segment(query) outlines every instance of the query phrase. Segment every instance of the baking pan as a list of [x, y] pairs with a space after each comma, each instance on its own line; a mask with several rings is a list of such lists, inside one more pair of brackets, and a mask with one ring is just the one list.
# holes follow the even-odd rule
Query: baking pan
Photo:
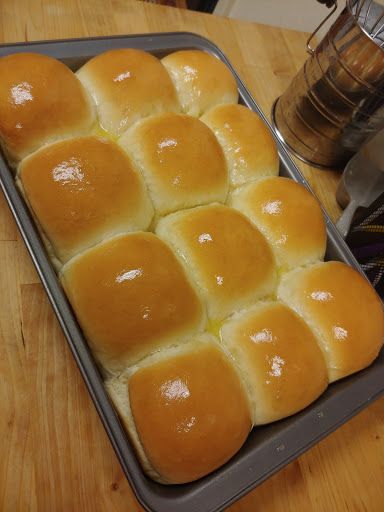
[[[125, 473], [139, 501], [148, 511], [165, 512], [210, 512], [222, 510], [283, 467], [384, 393], [384, 358], [382, 350], [378, 359], [369, 368], [329, 386], [327, 390], [318, 400], [301, 412], [287, 419], [268, 425], [254, 428], [243, 447], [228, 463], [209, 475], [193, 483], [173, 486], [166, 486], [153, 482], [143, 472], [132, 447], [105, 391], [102, 380], [88, 347], [48, 258], [35, 225], [22, 198], [15, 187], [13, 175], [0, 154], [0, 183], [15, 219], [73, 353], [94, 403]], [[154, 34], [4, 45], [0, 46], [0, 57], [15, 52], [31, 51], [43, 53], [58, 58], [75, 70], [92, 56], [113, 48], [129, 47], [146, 50], [160, 57], [178, 49], [200, 49], [215, 55], [227, 65], [237, 79], [241, 103], [256, 111], [270, 127], [268, 122], [221, 50], [207, 39], [191, 33], [164, 33]], [[356, 260], [324, 211], [328, 235], [326, 259], [333, 259], [345, 262], [361, 271]], [[291, 178], [309, 187], [287, 152], [274, 133], [280, 156], [280, 174]]]

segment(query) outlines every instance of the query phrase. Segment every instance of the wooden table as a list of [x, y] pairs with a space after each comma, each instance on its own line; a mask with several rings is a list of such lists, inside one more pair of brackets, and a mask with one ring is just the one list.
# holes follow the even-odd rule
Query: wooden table
[[[28, 511], [49, 512], [101, 512], [142, 510], [125, 478], [88, 394], [2, 195], [0, 194], [0, 401], [0, 510], [4, 512]], [[269, 112], [273, 101], [288, 85], [292, 77], [304, 61], [307, 34], [128, 0], [0, 0], [0, 43], [49, 39], [182, 30], [195, 32], [210, 38], [223, 49], [265, 112]], [[279, 511], [382, 511], [384, 499], [384, 399], [381, 399], [230, 508], [230, 512]], [[301, 164], [301, 169], [331, 216], [335, 219], [340, 213], [334, 197], [338, 178], [336, 173], [317, 170]]]

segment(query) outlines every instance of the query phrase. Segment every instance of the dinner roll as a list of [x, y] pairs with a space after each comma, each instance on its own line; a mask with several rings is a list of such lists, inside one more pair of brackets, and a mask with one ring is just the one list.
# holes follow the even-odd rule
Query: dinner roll
[[175, 213], [164, 218], [159, 222], [156, 231], [159, 236], [169, 243], [179, 256], [187, 271], [192, 274], [208, 307], [208, 315], [211, 320], [218, 320], [262, 297], [272, 296], [276, 282], [276, 272], [273, 254], [266, 240], [256, 227], [244, 216], [235, 210], [221, 204], [214, 204]]
[[260, 303], [225, 323], [221, 330], [221, 339], [232, 355], [249, 384], [253, 401], [253, 420], [255, 425], [268, 423], [296, 413], [314, 401], [327, 387], [327, 370], [324, 357], [313, 333], [303, 320], [285, 305], [277, 302]]
[[224, 103], [237, 103], [238, 99], [237, 81], [231, 72], [224, 63], [217, 58], [205, 52], [197, 50], [180, 50], [172, 53], [163, 58], [162, 62], [167, 69], [176, 88], [181, 106], [183, 111], [187, 114], [198, 117], [202, 115], [213, 106]]
[[129, 380], [125, 376], [107, 382], [107, 387], [124, 423], [131, 432], [144, 467], [151, 477], [163, 483], [173, 484], [193, 481], [209, 473], [223, 464], [239, 450], [252, 427], [248, 399], [238, 375], [229, 360], [215, 342], [207, 335], [183, 346], [166, 351], [147, 360], [137, 367], [133, 368]]
[[59, 61], [46, 55], [31, 53], [17, 53], [0, 58], [0, 141], [12, 165], [47, 142], [52, 142], [58, 139], [85, 134], [90, 128], [94, 121], [94, 109], [86, 92], [77, 78], [69, 68]]
[[326, 228], [321, 208], [316, 198], [303, 186], [288, 178], [278, 177], [269, 177], [239, 188], [231, 195], [230, 204], [249, 217], [265, 236], [273, 248], [278, 265], [285, 270], [298, 266], [314, 262], [323, 259], [326, 247]]
[[110, 372], [118, 372], [150, 353], [184, 338], [204, 328], [204, 312], [203, 307], [177, 259], [165, 243], [151, 233], [137, 232], [117, 236], [90, 249], [69, 261], [62, 269], [61, 280], [76, 315], [89, 343], [100, 363]]
[[180, 110], [175, 89], [167, 72], [157, 58], [150, 54], [141, 50], [125, 48], [107, 51], [92, 58], [78, 70], [77, 74], [79, 78], [95, 100], [100, 123], [105, 130], [115, 136], [119, 136], [138, 120], [144, 117], [165, 112], [176, 112]]
[[119, 144], [126, 150], [143, 174], [147, 184], [157, 215], [162, 215], [180, 209], [215, 201], [225, 201], [228, 189], [228, 174], [224, 156], [221, 148], [211, 130], [199, 120], [189, 116], [173, 114], [166, 114], [146, 119], [137, 124], [119, 140]]
[[319, 263], [307, 268], [294, 270], [283, 277], [278, 290], [278, 296], [304, 318], [316, 334], [325, 355], [328, 369], [329, 381], [334, 381], [364, 368], [370, 364], [377, 356], [383, 344], [384, 332], [383, 306], [375, 291], [362, 275], [344, 263], [332, 261], [325, 263]]
[[247, 107], [238, 105], [221, 105], [214, 107], [200, 119], [212, 129], [223, 148], [229, 170], [231, 186], [237, 186], [264, 176], [276, 176], [279, 172], [279, 159], [275, 141], [270, 131], [261, 118]]
[[153, 209], [140, 173], [135, 170], [125, 152], [114, 142], [93, 137], [73, 138], [46, 146], [22, 161], [19, 170], [19, 177], [22, 189], [35, 215], [44, 234], [52, 245], [55, 254], [62, 263], [76, 254], [106, 238], [122, 232], [147, 229], [153, 216]]

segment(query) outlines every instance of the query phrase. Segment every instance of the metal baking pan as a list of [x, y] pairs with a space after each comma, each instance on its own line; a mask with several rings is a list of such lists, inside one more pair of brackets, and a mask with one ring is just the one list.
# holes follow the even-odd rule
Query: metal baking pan
[[[174, 486], [166, 486], [153, 482], [143, 472], [128, 438], [106, 394], [102, 380], [79, 327], [48, 258], [37, 230], [26, 205], [15, 186], [13, 175], [0, 153], [0, 183], [15, 219], [73, 353], [94, 403], [125, 473], [139, 501], [148, 511], [165, 512], [210, 512], [222, 510], [286, 465], [369, 404], [384, 392], [384, 351], [369, 368], [331, 385], [319, 399], [303, 411], [287, 419], [268, 425], [254, 428], [243, 447], [228, 463], [209, 475], [193, 483]], [[241, 103], [256, 111], [270, 127], [268, 122], [221, 50], [207, 39], [191, 33], [164, 33], [154, 34], [4, 45], [0, 46], [0, 56], [17, 52], [32, 51], [50, 55], [61, 60], [75, 70], [89, 58], [108, 49], [127, 47], [143, 49], [160, 57], [179, 49], [200, 49], [215, 55], [227, 65], [237, 79]], [[329, 218], [325, 213], [328, 235], [326, 259], [333, 259], [345, 262], [361, 271], [356, 261]], [[275, 135], [281, 161], [280, 173], [308, 186], [286, 150]]]

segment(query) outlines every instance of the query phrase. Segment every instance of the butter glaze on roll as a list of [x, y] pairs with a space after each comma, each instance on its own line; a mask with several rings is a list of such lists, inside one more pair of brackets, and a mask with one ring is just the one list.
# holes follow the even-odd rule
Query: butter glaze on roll
[[172, 53], [163, 58], [162, 62], [167, 69], [175, 85], [183, 112], [192, 116], [199, 117], [211, 108], [219, 104], [234, 103], [238, 103], [238, 93], [236, 80], [225, 64], [215, 57], [205, 52], [197, 50], [180, 50]]
[[150, 358], [129, 371], [129, 379], [125, 376], [108, 381], [106, 385], [124, 423], [133, 434], [138, 453], [148, 474], [157, 481], [170, 484], [190, 482], [204, 476], [222, 465], [240, 449], [252, 426], [251, 414], [248, 400], [242, 384], [237, 373], [226, 356], [212, 338], [206, 335], [181, 347], [165, 351]]
[[294, 270], [284, 276], [278, 289], [278, 297], [300, 314], [316, 334], [320, 345], [325, 355], [330, 383], [362, 369], [370, 365], [377, 356], [383, 344], [384, 338], [384, 326], [383, 307], [381, 301], [372, 287], [357, 271], [342, 262], [334, 262], [319, 263], [308, 268]]
[[219, 320], [263, 297], [269, 297], [275, 292], [276, 278], [275, 262], [271, 249], [263, 236], [244, 215], [228, 207], [217, 203], [172, 214], [159, 221], [156, 231], [176, 252], [185, 266], [186, 271], [190, 273], [201, 290], [202, 296], [208, 307], [208, 315], [211, 320]]
[[138, 120], [144, 117], [165, 112], [176, 112], [180, 110], [175, 89], [171, 80], [166, 70], [158, 59], [149, 53], [140, 50], [126, 48], [111, 50], [103, 53], [92, 58], [78, 70], [77, 75], [96, 102], [99, 119], [102, 128], [114, 136], [119, 136]]
[[115, 237], [92, 248], [71, 260], [62, 268], [61, 280], [81, 326], [96, 356], [105, 369], [113, 373], [117, 373], [149, 354], [165, 346], [181, 341], [204, 328], [205, 316], [203, 307], [177, 259], [165, 243], [153, 234], [146, 232], [137, 232]]
[[22, 189], [35, 215], [44, 234], [52, 245], [54, 253], [61, 262], [65, 262], [76, 254], [107, 238], [120, 233], [147, 229], [152, 219], [153, 209], [140, 173], [135, 170], [125, 152], [114, 142], [92, 137], [65, 140], [45, 147], [23, 160], [19, 168], [19, 178]]
[[45, 55], [32, 53], [18, 53], [0, 58], [0, 140], [10, 161], [14, 164], [46, 143], [60, 139], [85, 134], [90, 130], [95, 118], [94, 108], [89, 97], [77, 77], [69, 68], [59, 61]]
[[229, 201], [230, 205], [245, 214], [257, 226], [267, 239], [274, 251], [278, 265], [285, 270], [322, 260], [325, 254], [327, 235], [322, 210], [316, 198], [303, 186], [288, 178], [278, 177], [270, 177], [241, 187], [234, 191]]
[[285, 305], [277, 302], [260, 303], [225, 323], [221, 330], [221, 339], [232, 355], [245, 378], [249, 383], [250, 394], [253, 404], [253, 421], [255, 425], [272, 422], [296, 413], [314, 401], [328, 387], [327, 372], [324, 358], [313, 333], [303, 320]]
[[279, 159], [275, 141], [269, 129], [258, 115], [247, 107], [238, 105], [220, 105], [212, 109], [200, 119], [209, 126], [215, 134], [223, 148], [229, 171], [231, 185], [235, 187], [264, 176], [277, 176], [279, 172]]
[[224, 156], [220, 146], [211, 130], [203, 122], [189, 116], [172, 114], [165, 114], [146, 119], [138, 123], [119, 140], [119, 144], [130, 156], [144, 176], [153, 203], [158, 216], [180, 209], [216, 201], [225, 202], [228, 190], [228, 174]]

